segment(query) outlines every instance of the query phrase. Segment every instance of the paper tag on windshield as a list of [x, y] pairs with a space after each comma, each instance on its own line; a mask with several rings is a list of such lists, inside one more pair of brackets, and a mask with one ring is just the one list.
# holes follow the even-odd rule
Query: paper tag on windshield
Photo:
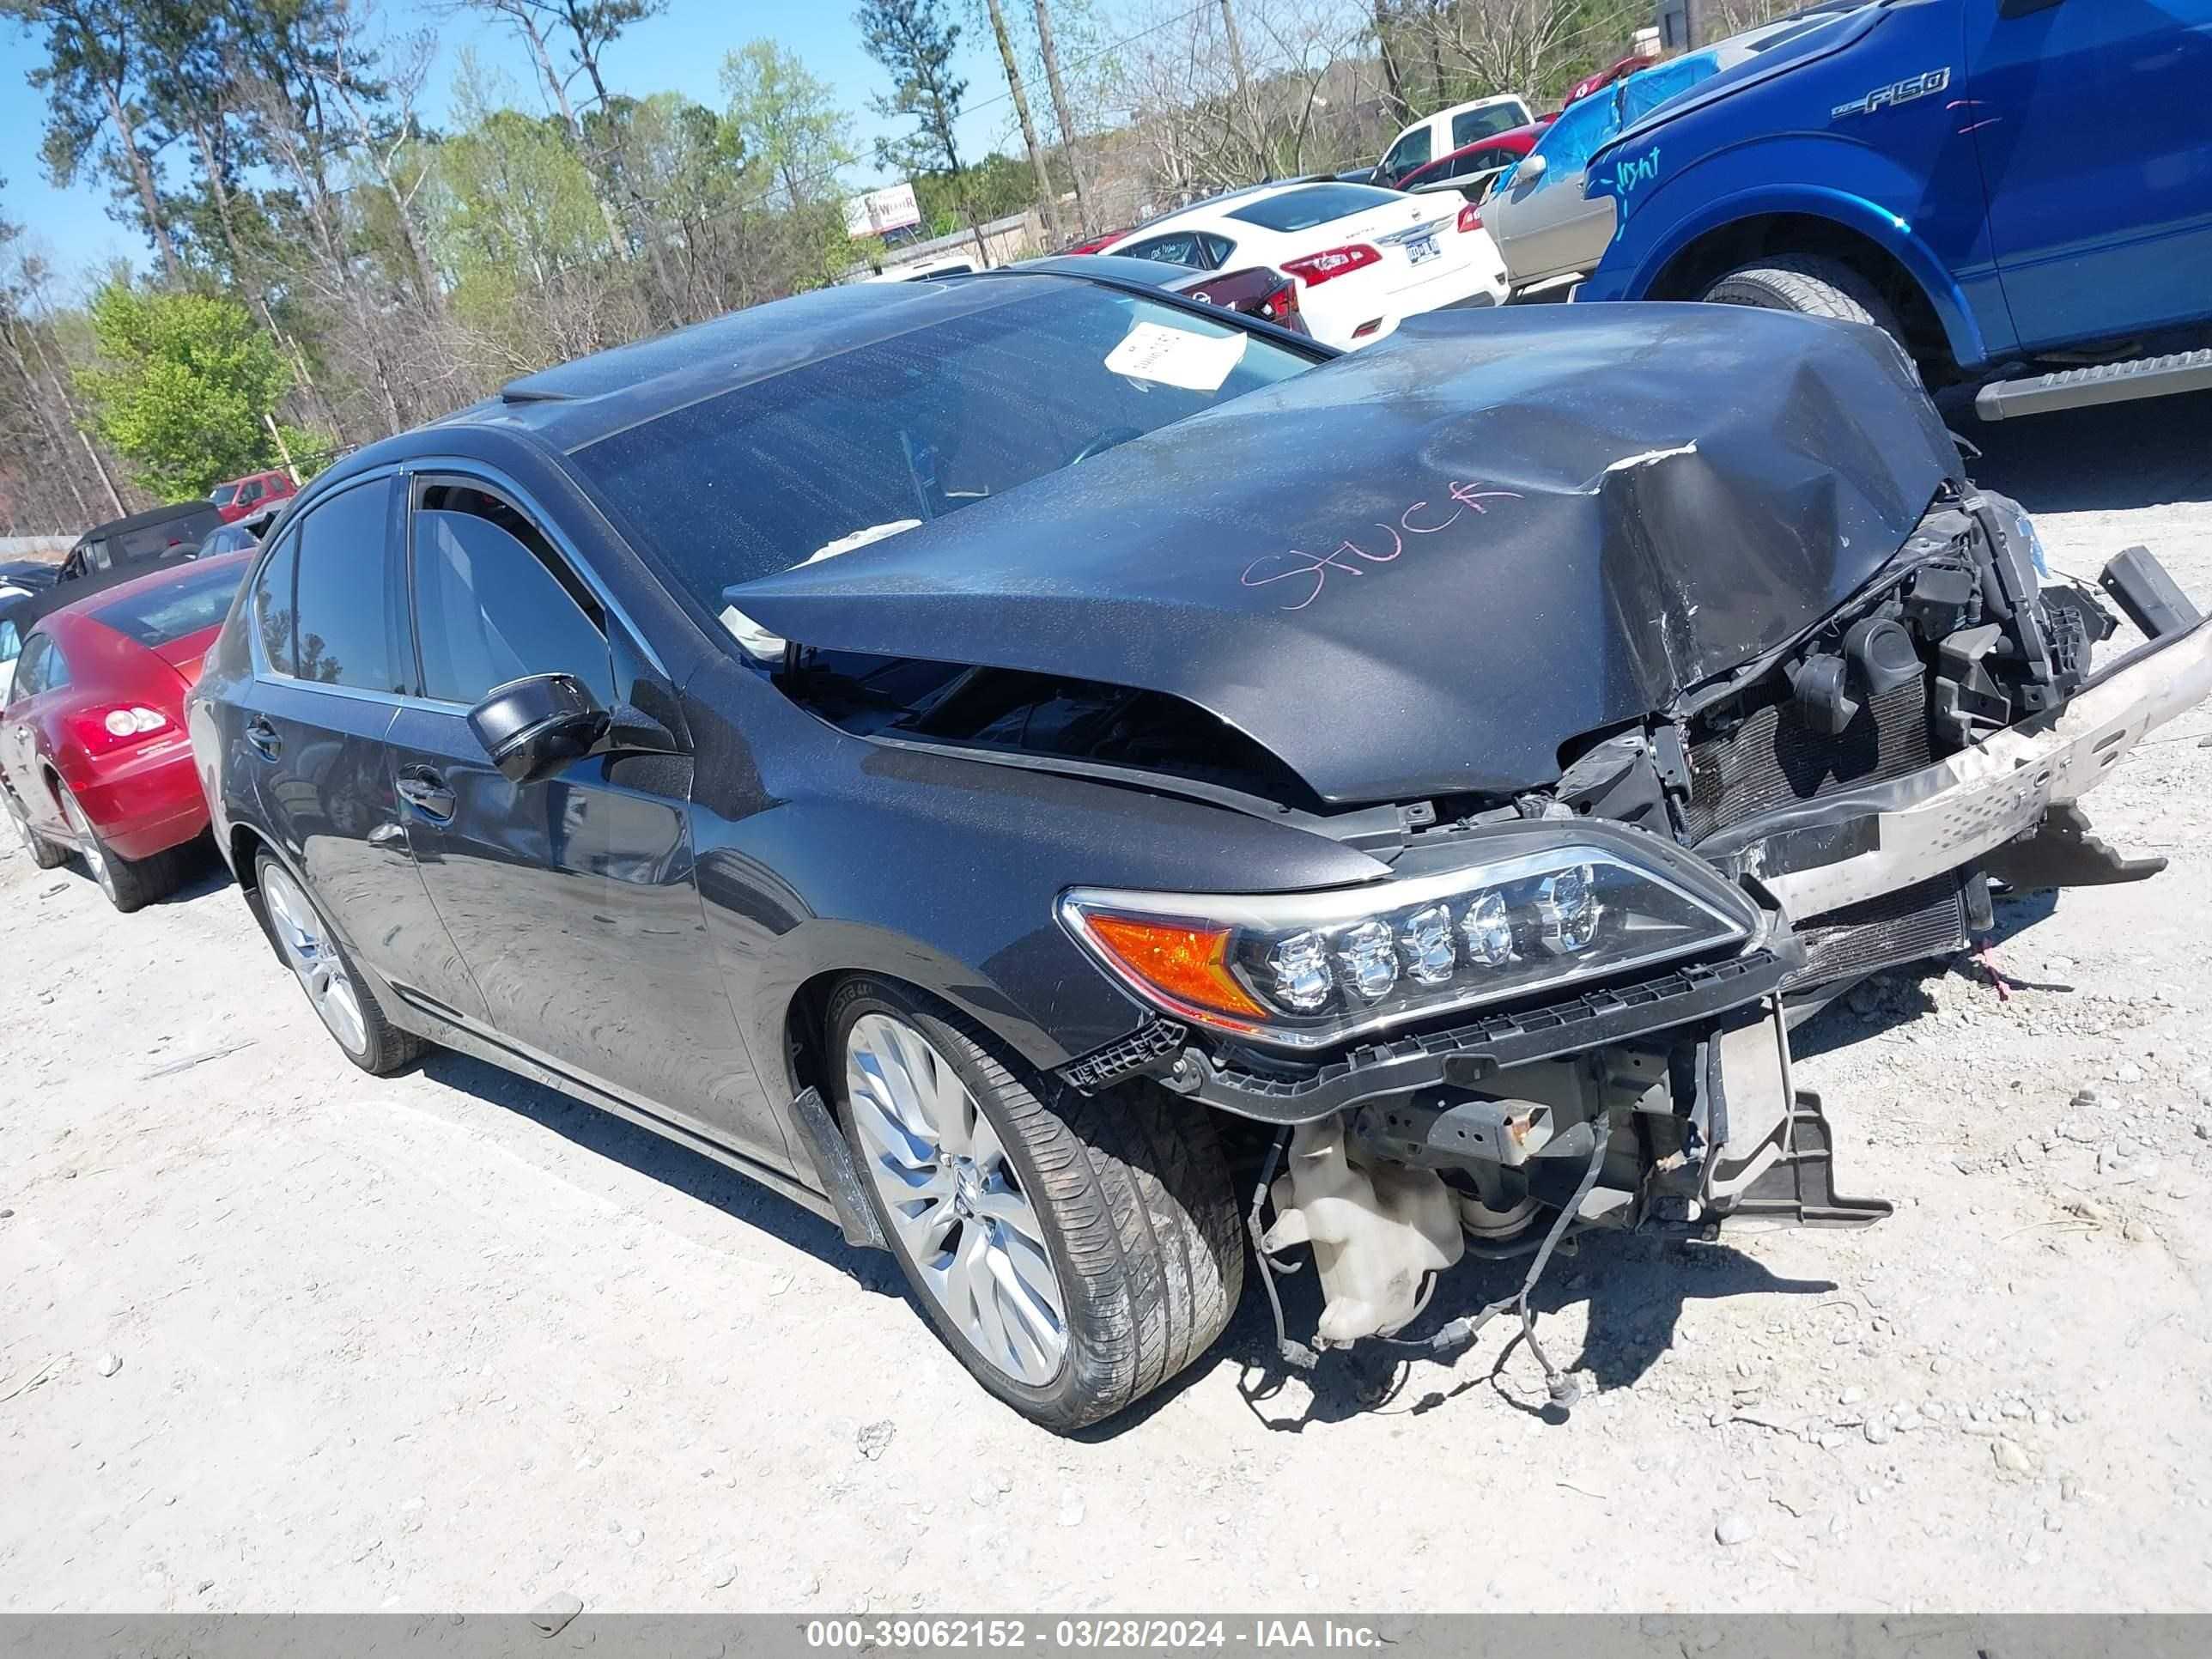
[[1139, 320], [1103, 361], [1110, 372], [1206, 393], [1218, 391], [1244, 354], [1249, 337], [1238, 331], [1217, 337]]

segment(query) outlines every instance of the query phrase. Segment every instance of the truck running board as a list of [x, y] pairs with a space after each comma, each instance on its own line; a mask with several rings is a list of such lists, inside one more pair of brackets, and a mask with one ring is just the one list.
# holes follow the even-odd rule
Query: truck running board
[[1976, 398], [1977, 412], [1983, 421], [1990, 422], [2058, 410], [2209, 389], [2212, 389], [2212, 349], [2199, 350], [2085, 368], [1984, 386]]

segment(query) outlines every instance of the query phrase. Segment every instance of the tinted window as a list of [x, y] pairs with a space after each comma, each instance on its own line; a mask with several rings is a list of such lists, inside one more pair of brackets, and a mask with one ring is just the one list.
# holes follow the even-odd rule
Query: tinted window
[[388, 693], [408, 690], [409, 677], [402, 674], [386, 551], [388, 481], [381, 480], [345, 490], [311, 508], [299, 529], [295, 630], [298, 678]]
[[474, 490], [434, 487], [413, 520], [416, 622], [426, 697], [472, 705], [494, 687], [527, 675], [556, 672], [571, 674], [592, 688], [604, 707], [615, 702], [608, 650], [596, 601], [580, 587], [535, 529], [504, 503]]
[[295, 673], [295, 656], [292, 613], [297, 535], [289, 535], [264, 563], [255, 582], [252, 604], [254, 626], [258, 629], [270, 667], [278, 674], [289, 676]]
[[1198, 250], [1199, 239], [1195, 233], [1185, 231], [1156, 236], [1115, 251], [1135, 258], [1193, 268], [1200, 268], [1204, 262]]
[[1505, 104], [1486, 109], [1462, 112], [1454, 117], [1451, 123], [1451, 147], [1456, 149], [1525, 123], [1527, 115], [1517, 105]]
[[234, 566], [183, 567], [191, 574], [161, 585], [151, 592], [135, 594], [92, 611], [94, 619], [152, 648], [222, 623], [237, 592], [242, 571]]
[[1381, 166], [1384, 173], [1397, 176], [1428, 162], [1431, 157], [1430, 129], [1425, 125], [1405, 134], [1388, 154]]
[[[572, 463], [633, 526], [637, 539], [710, 617], [722, 613], [724, 587], [836, 554], [1007, 491], [1121, 441], [1150, 432], [1311, 367], [1310, 359], [1234, 327], [1129, 294], [1067, 281], [1040, 289], [1019, 279], [945, 290], [962, 308], [634, 425], [573, 451]], [[1146, 376], [1127, 354], [1121, 371], [1107, 365], [1125, 345], [1167, 349], [1186, 385]], [[1218, 374], [1215, 391], [1193, 389]]]
[[21, 641], [15, 623], [12, 618], [0, 619], [0, 664], [14, 661], [20, 654]]
[[1230, 216], [1272, 231], [1292, 234], [1401, 200], [1395, 192], [1373, 186], [1334, 182], [1295, 188], [1231, 211]]
[[1216, 269], [1224, 266], [1236, 252], [1236, 244], [1225, 237], [1210, 233], [1200, 233], [1198, 240], [1208, 263]]

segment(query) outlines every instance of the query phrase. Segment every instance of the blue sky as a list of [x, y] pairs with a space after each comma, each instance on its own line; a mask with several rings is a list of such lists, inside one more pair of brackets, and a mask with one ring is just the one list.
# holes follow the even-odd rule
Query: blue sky
[[[853, 147], [865, 156], [872, 139], [888, 127], [867, 109], [871, 94], [888, 90], [888, 77], [865, 54], [851, 16], [853, 0], [778, 4], [756, 13], [703, 0], [673, 0], [666, 15], [636, 26], [607, 54], [604, 65], [611, 88], [638, 95], [671, 89], [720, 109], [720, 67], [724, 53], [751, 39], [770, 36], [801, 56], [816, 75], [830, 82], [852, 117]], [[26, 226], [32, 246], [48, 255], [68, 277], [119, 255], [145, 267], [151, 258], [140, 234], [107, 217], [108, 197], [104, 181], [60, 191], [49, 185], [39, 153], [44, 119], [43, 99], [26, 87], [23, 77], [42, 60], [39, 43], [12, 24], [0, 25], [0, 215]], [[463, 50], [472, 48], [485, 70], [504, 74], [517, 105], [534, 109], [544, 104], [519, 39], [499, 20], [453, 15], [422, 0], [389, 0], [384, 20], [395, 33], [434, 28], [440, 46], [423, 106], [426, 118], [441, 123]], [[979, 155], [1006, 139], [1012, 113], [987, 26], [964, 22], [960, 44], [960, 70], [969, 82], [969, 105], [957, 133], [964, 152]], [[856, 186], [876, 181], [866, 161], [853, 175]]]

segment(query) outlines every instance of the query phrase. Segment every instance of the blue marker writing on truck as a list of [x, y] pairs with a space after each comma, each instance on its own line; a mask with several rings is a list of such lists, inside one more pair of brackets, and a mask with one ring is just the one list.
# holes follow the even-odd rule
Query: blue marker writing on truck
[[2212, 0], [1828, 0], [1740, 54], [1720, 49], [1724, 68], [1628, 125], [1590, 157], [1587, 195], [1615, 202], [1615, 234], [1577, 300], [1709, 299], [1853, 318], [1883, 326], [1902, 343], [1930, 385], [1983, 381], [1978, 405], [1985, 419], [2212, 386]]

